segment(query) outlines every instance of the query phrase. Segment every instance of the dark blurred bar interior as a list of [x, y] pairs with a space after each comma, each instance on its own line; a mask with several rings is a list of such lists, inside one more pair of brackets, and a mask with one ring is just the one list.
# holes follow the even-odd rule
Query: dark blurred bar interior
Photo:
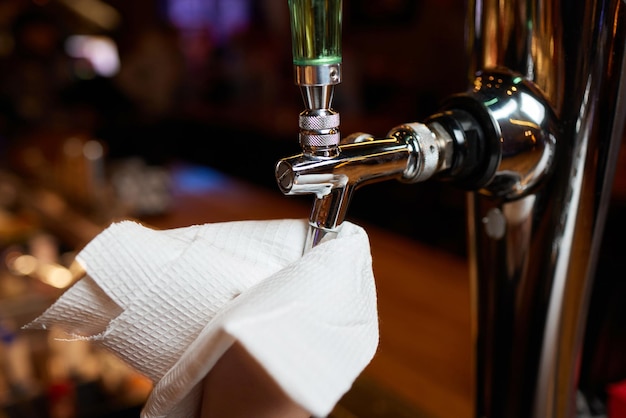
[[[209, 213], [186, 216], [180, 211], [175, 188], [207, 190], [228, 178], [249, 185], [280, 202], [274, 216], [307, 216], [306, 212], [288, 212], [294, 201], [308, 207], [310, 198], [280, 197], [274, 179], [274, 164], [279, 158], [300, 152], [297, 137], [302, 100], [293, 80], [287, 1], [283, 0], [4, 0], [0, 2], [0, 246], [0, 332], [4, 359], [17, 358], [0, 370], [0, 417], [73, 417], [136, 416], [150, 384], [119, 363], [85, 345], [80, 353], [66, 353], [46, 335], [28, 334], [26, 341], [17, 330], [58, 296], [71, 280], [71, 256], [104, 227], [115, 219], [135, 218], [157, 226], [181, 226], [216, 219]], [[381, 137], [397, 124], [421, 120], [435, 111], [443, 98], [467, 88], [464, 34], [465, 5], [463, 0], [345, 0], [343, 30], [344, 77], [336, 92], [334, 106], [342, 115], [342, 135], [363, 131]], [[415, 242], [463, 261], [466, 253], [464, 192], [443, 183], [430, 182], [414, 185], [391, 183], [372, 185], [357, 192], [348, 216], [352, 221], [377, 228], [399, 238], [396, 243]], [[626, 183], [626, 157], [622, 151], [593, 300], [584, 361], [581, 368], [584, 389], [601, 397], [607, 384], [626, 377], [626, 315], [624, 270]], [[110, 363], [110, 376], [88, 362]], [[225, 202], [224, 220], [237, 220]], [[410, 336], [412, 324], [406, 322], [403, 332]], [[72, 355], [85, 361], [73, 365]], [[398, 413], [372, 416], [411, 416]], [[348, 396], [345, 404], [359, 403]], [[60, 358], [53, 368], [50, 357]]]

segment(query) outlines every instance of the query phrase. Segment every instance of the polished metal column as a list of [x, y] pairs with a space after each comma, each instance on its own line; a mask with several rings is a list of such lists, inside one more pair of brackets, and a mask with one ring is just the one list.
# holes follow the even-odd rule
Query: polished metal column
[[[476, 416], [492, 418], [568, 418], [576, 415], [575, 401], [586, 314], [613, 176], [626, 116], [626, 84], [624, 69], [626, 38], [626, 3], [622, 0], [475, 0], [470, 2], [468, 17], [468, 43], [473, 91], [481, 96], [489, 80], [481, 79], [481, 74], [513, 73], [539, 93], [553, 115], [554, 134], [548, 170], [540, 179], [517, 193], [507, 193], [489, 186], [468, 195], [468, 218], [475, 321], [476, 361]], [[502, 155], [496, 172], [506, 178], [508, 167], [525, 163], [515, 160], [515, 144], [507, 144], [506, 135], [502, 135]], [[515, 123], [505, 112], [499, 116]], [[495, 89], [497, 78], [488, 88]], [[534, 112], [531, 105], [525, 113]]]

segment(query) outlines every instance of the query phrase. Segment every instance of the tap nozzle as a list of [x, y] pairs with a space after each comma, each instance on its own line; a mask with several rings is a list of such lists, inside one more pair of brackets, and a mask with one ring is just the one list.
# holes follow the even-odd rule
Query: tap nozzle
[[369, 134], [356, 133], [343, 139], [332, 156], [306, 153], [282, 159], [276, 165], [276, 177], [280, 190], [287, 195], [314, 194], [315, 200], [310, 218], [310, 230], [306, 250], [335, 235], [344, 220], [352, 194], [356, 189], [366, 184], [393, 179], [408, 183], [420, 182], [433, 178], [450, 181], [463, 187], [475, 189], [489, 182], [493, 175], [493, 156], [498, 152], [486, 146], [482, 125], [467, 111], [452, 109], [432, 116], [424, 123], [408, 123], [395, 127], [383, 139], [375, 139]]
[[410, 183], [424, 181], [438, 174], [452, 170], [455, 165], [455, 138], [436, 121], [430, 124], [412, 123], [401, 125], [391, 130], [385, 138], [375, 139], [370, 135], [359, 133], [346, 137], [338, 147], [336, 155], [321, 157], [304, 153], [280, 160], [276, 167], [276, 176], [280, 190], [286, 195], [315, 194], [315, 200], [310, 219], [311, 228], [306, 250], [335, 235], [345, 219], [348, 206], [353, 193], [358, 188], [366, 184], [393, 179]]

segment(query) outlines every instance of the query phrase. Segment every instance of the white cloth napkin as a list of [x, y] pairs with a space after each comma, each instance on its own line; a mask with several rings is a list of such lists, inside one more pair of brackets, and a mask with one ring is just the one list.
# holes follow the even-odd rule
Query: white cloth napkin
[[114, 223], [95, 238], [76, 257], [88, 274], [71, 287], [43, 315], [27, 326], [34, 329], [60, 325], [73, 338], [90, 340], [111, 350], [156, 384], [142, 411], [142, 417], [188, 418], [198, 416], [202, 394], [202, 380], [225, 351], [236, 341], [262, 366], [289, 397], [314, 416], [327, 416], [373, 357], [378, 343], [378, 322], [375, 289], [368, 238], [362, 227], [346, 222], [337, 238], [322, 244], [302, 255], [307, 226], [305, 220], [273, 220], [269, 221], [242, 221], [201, 225], [158, 231], [130, 221]]

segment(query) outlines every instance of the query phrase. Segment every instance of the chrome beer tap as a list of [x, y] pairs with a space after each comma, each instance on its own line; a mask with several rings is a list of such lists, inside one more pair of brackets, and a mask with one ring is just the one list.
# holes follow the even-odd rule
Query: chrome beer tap
[[305, 109], [299, 116], [301, 154], [280, 160], [276, 166], [276, 177], [281, 191], [286, 195], [311, 194], [315, 197], [305, 251], [325, 240], [335, 237], [343, 221], [353, 192], [362, 185], [392, 179], [407, 182], [424, 181], [436, 175], [452, 177], [464, 181], [474, 177], [473, 184], [484, 182], [490, 176], [476, 175], [476, 170], [482, 170], [486, 160], [491, 158], [483, 145], [481, 128], [468, 113], [456, 110], [435, 116], [426, 123], [407, 123], [391, 129], [385, 138], [377, 139], [366, 133], [356, 133], [341, 139], [339, 129], [340, 116], [331, 107], [334, 89], [341, 80], [341, 0], [289, 0], [293, 46], [293, 56], [295, 80], [302, 93]]
[[[339, 45], [341, 0], [290, 0], [297, 83], [303, 88], [307, 108], [300, 116], [302, 154], [280, 160], [275, 168], [279, 188], [286, 194], [314, 193], [315, 201], [310, 220], [311, 229], [307, 249], [334, 236], [344, 219], [353, 190], [368, 183], [392, 179], [411, 183], [434, 178], [453, 182], [467, 190], [467, 212], [475, 365], [475, 417], [480, 418], [575, 418], [579, 366], [587, 310], [626, 113], [626, 7], [624, 0], [470, 0], [467, 19], [471, 74], [467, 91], [446, 99], [439, 112], [420, 123], [408, 123], [391, 129], [386, 138], [374, 139], [371, 135], [358, 133], [339, 140], [339, 116], [330, 107], [333, 87], [340, 79], [340, 48], [333, 50], [334, 63], [315, 62], [326, 53], [324, 39], [332, 33], [334, 46]], [[313, 59], [303, 63], [301, 57]]]

